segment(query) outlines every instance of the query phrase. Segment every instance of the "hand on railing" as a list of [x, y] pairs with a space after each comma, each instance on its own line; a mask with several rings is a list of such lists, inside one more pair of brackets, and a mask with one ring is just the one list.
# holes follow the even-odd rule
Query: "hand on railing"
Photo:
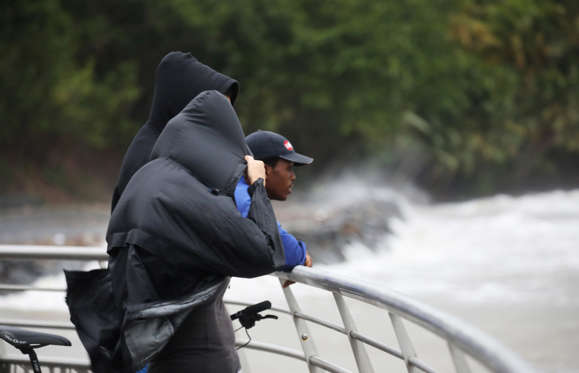
[[312, 267], [313, 262], [311, 256], [306, 251], [306, 258], [305, 263], [304, 265], [308, 267]]
[[[306, 257], [305, 261], [304, 266], [308, 267], [312, 267], [313, 263], [311, 256], [306, 251]], [[286, 280], [283, 285], [282, 287], [285, 288], [294, 283], [295, 283], [294, 281]]]

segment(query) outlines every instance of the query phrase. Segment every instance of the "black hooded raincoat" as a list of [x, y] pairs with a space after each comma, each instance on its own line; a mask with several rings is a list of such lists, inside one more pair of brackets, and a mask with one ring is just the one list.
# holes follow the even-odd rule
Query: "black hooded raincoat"
[[169, 120], [179, 113], [191, 100], [201, 92], [207, 90], [216, 90], [224, 94], [229, 94], [232, 104], [236, 100], [240, 86], [237, 81], [216, 71], [200, 62], [190, 54], [176, 51], [168, 53], [161, 61], [157, 68], [154, 95], [149, 118], [134, 137], [124, 157], [116, 186], [113, 193], [112, 204], [112, 209], [114, 209], [122, 193], [133, 174], [146, 163], [150, 160], [151, 151], [157, 139]]
[[109, 269], [84, 272], [67, 272], [67, 299], [72, 321], [91, 358], [92, 368], [95, 373], [135, 372], [157, 356], [189, 315], [223, 295], [229, 276], [254, 277], [283, 268], [285, 261], [274, 214], [261, 178], [248, 189], [252, 199], [248, 218], [242, 218], [235, 205], [233, 195], [236, 184], [246, 169], [245, 155], [250, 154], [238, 118], [227, 98], [217, 91], [206, 91], [198, 95], [169, 123], [156, 142], [150, 162], [137, 171], [131, 179], [112, 214], [107, 233]]

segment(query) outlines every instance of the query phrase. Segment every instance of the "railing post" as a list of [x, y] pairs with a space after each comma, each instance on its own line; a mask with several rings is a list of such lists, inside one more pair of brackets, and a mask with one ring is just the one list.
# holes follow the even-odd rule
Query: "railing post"
[[6, 351], [5, 344], [2, 340], [2, 342], [0, 342], [0, 373], [9, 373], [10, 371], [10, 364], [4, 363], [2, 363], [2, 358], [6, 356]]
[[243, 368], [243, 373], [250, 373], [251, 371], [244, 349], [240, 349], [242, 350], [238, 350], [238, 354], [242, 368]]
[[448, 343], [448, 347], [457, 373], [471, 373], [471, 371], [464, 354], [462, 351], [458, 349], [449, 342]]
[[374, 371], [365, 347], [363, 343], [353, 338], [350, 332], [357, 332], [357, 330], [352, 316], [341, 294], [333, 292], [333, 295], [335, 300], [344, 325], [356, 362], [359, 373], [373, 373]]
[[293, 315], [293, 319], [300, 341], [303, 350], [305, 355], [308, 368], [310, 373], [317, 373], [321, 371], [310, 363], [310, 358], [318, 355], [318, 353], [314, 343], [313, 338], [305, 321], [295, 316], [295, 313], [301, 313], [301, 310], [293, 293], [290, 287], [291, 286], [283, 287], [285, 280], [280, 279], [280, 283], [282, 287], [289, 308]]
[[415, 350], [401, 318], [398, 316], [390, 312], [388, 312], [393, 328], [397, 338], [400, 349], [404, 358], [407, 370], [410, 373], [415, 373], [419, 371], [412, 364], [411, 366], [409, 359], [417, 356]]

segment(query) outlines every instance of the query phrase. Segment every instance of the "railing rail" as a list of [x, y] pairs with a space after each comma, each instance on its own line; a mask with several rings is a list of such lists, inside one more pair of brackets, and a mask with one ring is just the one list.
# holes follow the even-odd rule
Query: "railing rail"
[[[492, 372], [503, 373], [514, 373], [533, 372], [534, 370], [516, 355], [485, 334], [455, 318], [398, 293], [318, 269], [299, 266], [290, 273], [281, 272], [272, 274], [280, 279], [280, 283], [289, 280], [331, 292], [334, 297], [343, 325], [337, 325], [302, 312], [291, 287], [282, 288], [289, 308], [272, 308], [273, 311], [290, 315], [298, 333], [302, 351], [273, 344], [251, 341], [246, 347], [254, 350], [268, 352], [306, 362], [310, 373], [324, 371], [345, 373], [351, 371], [323, 358], [318, 354], [313, 337], [308, 328], [308, 323], [313, 323], [348, 337], [359, 373], [374, 373], [374, 368], [365, 347], [370, 346], [404, 362], [409, 373], [421, 372], [434, 373], [434, 369], [418, 358], [410, 337], [406, 331], [405, 322], [410, 322], [442, 338], [448, 344], [449, 358], [457, 373], [471, 373], [467, 358], [473, 359]], [[20, 259], [106, 261], [107, 257], [104, 248], [96, 247], [0, 245], [0, 259]], [[360, 333], [344, 298], [355, 299], [386, 311], [384, 321], [389, 318], [395, 333], [399, 349], [394, 348]], [[72, 324], [24, 320], [0, 319], [0, 324], [33, 328], [74, 329]], [[0, 290], [23, 291], [65, 291], [62, 287], [41, 287], [6, 284], [0, 284]], [[62, 360], [61, 367], [76, 368], [88, 368], [88, 362], [69, 362]], [[3, 356], [0, 347], [0, 366], [16, 359]], [[249, 304], [229, 299], [226, 304], [242, 306]], [[50, 361], [51, 367], [58, 362]], [[238, 340], [237, 345], [246, 344]]]

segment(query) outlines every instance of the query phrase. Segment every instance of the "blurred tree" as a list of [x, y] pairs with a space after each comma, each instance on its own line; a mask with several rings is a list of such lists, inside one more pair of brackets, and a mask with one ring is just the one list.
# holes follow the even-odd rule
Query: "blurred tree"
[[578, 5], [570, 0], [519, 0], [497, 1], [463, 0], [403, 1], [336, 0], [324, 2], [300, 0], [241, 0], [232, 2], [169, 0], [162, 2], [147, 0], [80, 2], [69, 0], [33, 0], [26, 2], [9, 1], [2, 16], [0, 44], [5, 54], [0, 61], [0, 85], [6, 93], [0, 101], [2, 152], [42, 159], [49, 150], [71, 143], [122, 154], [138, 127], [146, 120], [153, 92], [154, 68], [169, 50], [191, 51], [198, 59], [241, 81], [241, 93], [236, 106], [247, 133], [258, 128], [280, 131], [290, 137], [301, 150], [315, 155], [318, 169], [335, 161], [384, 153], [388, 166], [407, 165], [412, 158], [415, 164], [404, 169], [429, 189], [448, 194], [460, 189], [481, 194], [540, 177], [563, 179], [579, 150], [577, 68], [579, 36]]
[[511, 184], [519, 185], [532, 184], [534, 180], [553, 178], [559, 184], [565, 177], [564, 172], [575, 173], [572, 168], [566, 167], [560, 161], [576, 159], [579, 154], [579, 50], [579, 3], [572, 1], [549, 1], [535, 0], [485, 1], [472, 0], [465, 2], [458, 12], [454, 13], [451, 30], [453, 37], [473, 61], [471, 65], [484, 74], [472, 80], [473, 88], [479, 90], [479, 95], [470, 98], [470, 106], [475, 115], [465, 115], [469, 130], [464, 135], [459, 149], [453, 149], [456, 155], [471, 154], [472, 165], [463, 169], [463, 173], [459, 176], [472, 184], [484, 185], [481, 178], [489, 178], [490, 192]]
[[119, 134], [129, 137], [133, 131], [122, 133], [129, 123], [128, 108], [140, 91], [136, 85], [134, 65], [130, 61], [113, 65], [102, 71], [96, 71], [96, 56], [80, 56], [78, 52], [81, 43], [74, 14], [69, 13], [58, 0], [43, 1], [10, 2], [3, 13], [1, 45], [5, 53], [0, 62], [0, 83], [6, 93], [0, 102], [0, 109], [4, 122], [1, 128], [0, 145], [7, 151], [19, 153], [23, 157], [43, 157], [48, 148], [61, 146], [62, 142], [76, 142], [99, 148], [106, 147]]

